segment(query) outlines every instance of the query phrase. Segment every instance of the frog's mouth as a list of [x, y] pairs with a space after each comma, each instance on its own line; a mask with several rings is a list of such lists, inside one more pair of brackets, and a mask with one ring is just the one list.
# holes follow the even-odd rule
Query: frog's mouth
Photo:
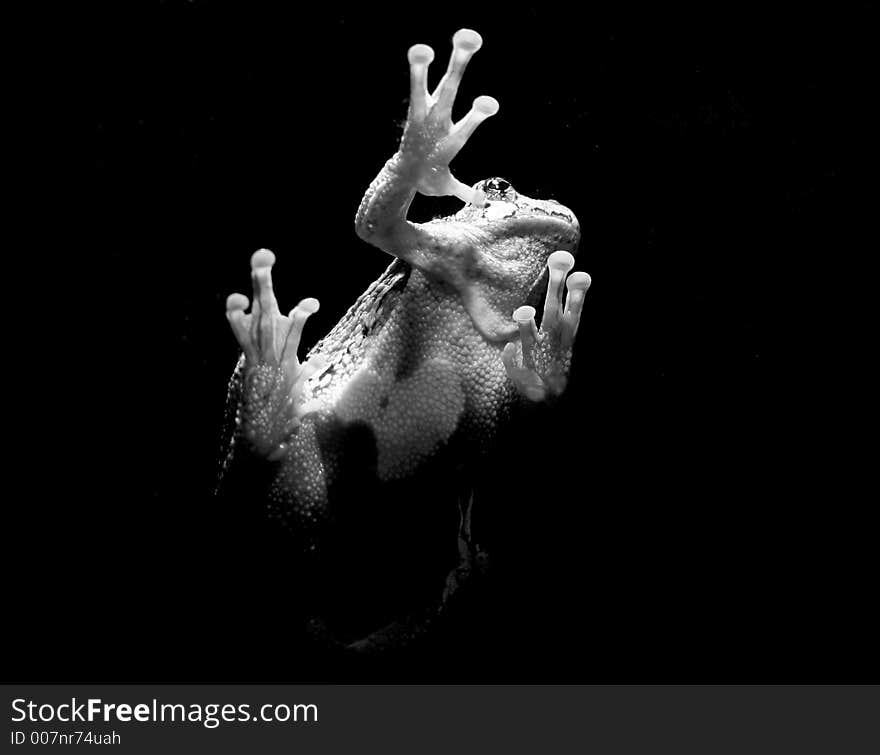
[[549, 216], [560, 219], [572, 226], [579, 231], [579, 224], [576, 217], [573, 212], [555, 200], [528, 200], [529, 203], [524, 208], [525, 214], [535, 216]]
[[516, 203], [504, 203], [514, 206], [498, 208], [493, 214], [491, 206], [483, 209], [484, 213], [482, 223], [486, 226], [502, 229], [505, 234], [539, 235], [548, 239], [552, 238], [556, 249], [563, 249], [575, 253], [580, 237], [580, 227], [575, 214], [559, 203], [548, 200], [533, 200], [521, 197]]
[[573, 213], [564, 206], [553, 200], [539, 201], [522, 197], [515, 201], [487, 201], [483, 207], [479, 209], [482, 217], [488, 221], [510, 217], [530, 217], [547, 216], [557, 218], [573, 226], [578, 226], [577, 220]]
[[580, 227], [576, 217], [572, 211], [554, 200], [536, 200], [522, 197], [516, 203], [516, 209], [513, 218], [551, 218], [562, 223], [579, 236]]

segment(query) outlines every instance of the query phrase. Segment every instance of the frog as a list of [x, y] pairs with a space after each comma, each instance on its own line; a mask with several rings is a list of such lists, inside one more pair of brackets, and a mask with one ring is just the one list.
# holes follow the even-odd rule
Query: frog
[[[391, 491], [407, 489], [407, 512], [419, 511], [420, 488], [461, 479], [449, 503], [458, 517], [455, 539], [459, 562], [445, 578], [436, 611], [447, 605], [484, 556], [473, 542], [470, 517], [474, 501], [470, 472], [490, 452], [494, 440], [507, 427], [516, 404], [551, 404], [568, 384], [574, 344], [591, 279], [586, 272], [573, 271], [581, 230], [575, 213], [555, 200], [531, 199], [497, 176], [468, 186], [453, 175], [449, 165], [482, 122], [499, 113], [498, 100], [481, 94], [463, 117], [453, 122], [452, 113], [463, 72], [483, 42], [477, 31], [462, 28], [452, 36], [452, 50], [445, 74], [431, 93], [427, 75], [435, 53], [426, 43], [409, 47], [410, 93], [408, 111], [399, 146], [366, 190], [355, 217], [355, 235], [393, 258], [388, 267], [364, 292], [337, 323], [301, 360], [298, 353], [305, 325], [320, 306], [316, 298], [303, 298], [286, 316], [279, 308], [273, 277], [277, 255], [263, 248], [250, 256], [252, 298], [237, 292], [226, 298], [226, 318], [242, 351], [229, 388], [235, 424], [224, 467], [245, 462], [260, 473], [259, 497], [265, 498], [269, 516], [289, 530], [301, 551], [319, 562], [335, 529], [351, 513], [363, 524]], [[406, 217], [415, 196], [454, 196], [464, 204], [456, 213], [419, 224]], [[355, 651], [392, 645], [388, 638], [413, 633], [411, 621], [393, 620], [361, 637], [349, 634], [339, 645]], [[543, 310], [539, 325], [536, 318], [543, 294]]]

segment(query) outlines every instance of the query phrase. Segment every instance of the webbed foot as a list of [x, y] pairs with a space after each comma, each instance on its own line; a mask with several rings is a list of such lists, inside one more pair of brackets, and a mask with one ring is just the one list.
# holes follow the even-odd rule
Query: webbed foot
[[[501, 356], [508, 375], [520, 394], [533, 401], [540, 401], [560, 395], [567, 384], [573, 345], [582, 312], [585, 296], [591, 282], [589, 275], [583, 272], [568, 274], [574, 265], [574, 257], [568, 251], [556, 251], [548, 257], [549, 279], [541, 327], [538, 331], [535, 322], [535, 309], [530, 306], [519, 307], [513, 314], [513, 319], [519, 324], [520, 338], [507, 344]], [[563, 310], [563, 283], [567, 287], [568, 293]]]
[[237, 293], [228, 296], [226, 315], [235, 336], [245, 355], [243, 400], [239, 418], [244, 436], [259, 454], [273, 460], [281, 458], [287, 450], [285, 442], [299, 424], [302, 413], [302, 394], [305, 381], [325, 367], [321, 359], [315, 358], [301, 364], [296, 355], [305, 320], [319, 309], [319, 302], [313, 298], [303, 299], [286, 317], [280, 313], [273, 287], [271, 272], [276, 257], [271, 251], [263, 249], [253, 253], [251, 260], [251, 274], [253, 285], [253, 300], [250, 313], [244, 313], [250, 304], [246, 296]]
[[401, 143], [400, 152], [409, 168], [413, 170], [417, 191], [430, 196], [454, 195], [464, 202], [482, 206], [486, 196], [457, 180], [450, 172], [449, 164], [481, 122], [498, 112], [499, 104], [494, 98], [486, 96], [477, 97], [467, 115], [453, 125], [451, 118], [453, 105], [463, 73], [471, 57], [482, 46], [482, 39], [477, 32], [462, 28], [453, 37], [453, 49], [446, 73], [433, 93], [429, 94], [427, 88], [428, 67], [434, 58], [433, 49], [423, 44], [415, 45], [408, 50], [411, 79], [411, 96], [408, 117]]

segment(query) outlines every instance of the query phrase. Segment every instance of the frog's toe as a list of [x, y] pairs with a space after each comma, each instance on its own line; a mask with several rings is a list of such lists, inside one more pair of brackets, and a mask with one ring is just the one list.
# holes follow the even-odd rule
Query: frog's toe
[[[549, 335], [558, 346], [560, 352], [564, 353], [572, 348], [580, 319], [586, 294], [591, 282], [590, 276], [582, 271], [569, 274], [574, 265], [574, 257], [568, 251], [556, 251], [549, 256], [548, 261], [549, 279], [541, 326], [541, 332]], [[568, 291], [564, 306], [563, 302], [564, 288]]]
[[287, 333], [281, 356], [282, 365], [289, 368], [298, 366], [297, 353], [304, 325], [308, 318], [319, 310], [320, 304], [316, 298], [308, 298], [302, 300], [289, 314], [290, 326]]
[[434, 114], [438, 119], [446, 119], [450, 117], [460, 82], [465, 69], [471, 58], [482, 46], [482, 37], [475, 31], [468, 29], [461, 29], [453, 35], [453, 48], [446, 73], [432, 95], [436, 103]]
[[450, 162], [459, 152], [478, 126], [484, 121], [498, 112], [500, 105], [496, 99], [483, 94], [475, 99], [469, 112], [452, 127], [448, 136], [444, 139], [442, 147]]
[[275, 255], [267, 249], [261, 249], [253, 254], [251, 260], [251, 274], [253, 286], [253, 300], [252, 315], [250, 323], [252, 340], [257, 342], [263, 362], [277, 363], [279, 345], [278, 320], [280, 314], [272, 280], [271, 272], [276, 260]]
[[534, 357], [534, 351], [538, 335], [535, 320], [535, 311], [534, 307], [526, 305], [520, 307], [514, 311], [513, 316], [514, 321], [518, 324], [521, 342], [523, 367], [532, 370], [535, 368]]
[[253, 361], [257, 355], [256, 349], [250, 335], [250, 325], [251, 315], [244, 314], [249, 305], [249, 299], [241, 293], [234, 293], [227, 298], [226, 307], [226, 315], [234, 335], [248, 360]]
[[423, 121], [427, 113], [429, 96], [427, 89], [427, 83], [428, 69], [434, 58], [434, 50], [426, 44], [418, 44], [411, 47], [408, 52], [408, 59], [410, 67], [411, 94], [410, 99], [410, 120], [417, 122]]
[[292, 379], [292, 392], [296, 397], [300, 393], [305, 382], [311, 377], [326, 367], [326, 361], [324, 357], [319, 355], [308, 359], [305, 363], [300, 363], [297, 354], [302, 333], [306, 320], [313, 314], [319, 310], [320, 305], [318, 300], [314, 298], [308, 298], [301, 301], [289, 314], [290, 325], [282, 352], [281, 359], [282, 366]]
[[548, 258], [547, 263], [549, 278], [542, 319], [542, 330], [546, 332], [552, 332], [557, 329], [563, 314], [563, 301], [564, 287], [566, 276], [573, 267], [575, 263], [573, 255], [567, 251], [561, 250], [552, 253]]
[[442, 195], [447, 195], [454, 196], [467, 204], [472, 204], [477, 207], [482, 207], [485, 203], [485, 193], [480, 189], [475, 189], [463, 183], [457, 179], [450, 173], [442, 191], [438, 192]]
[[539, 336], [534, 319], [535, 309], [528, 305], [518, 308], [514, 313], [513, 318], [519, 326], [520, 336], [519, 344], [509, 341], [502, 353], [502, 361], [509, 377], [520, 394], [533, 401], [543, 400], [547, 395], [548, 387], [536, 368], [537, 345]]
[[586, 294], [591, 284], [591, 277], [586, 272], [574, 272], [568, 278], [566, 282], [568, 293], [566, 300], [565, 310], [562, 317], [560, 344], [562, 349], [570, 349], [573, 345], [581, 317]]

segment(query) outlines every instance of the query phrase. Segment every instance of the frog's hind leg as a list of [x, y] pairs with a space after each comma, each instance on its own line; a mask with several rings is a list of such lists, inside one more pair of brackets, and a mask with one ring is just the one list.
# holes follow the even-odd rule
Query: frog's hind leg
[[441, 606], [445, 606], [451, 598], [475, 576], [484, 574], [488, 566], [488, 556], [474, 540], [472, 532], [472, 514], [475, 492], [471, 489], [459, 498], [459, 507], [460, 519], [458, 537], [459, 563], [447, 576], [446, 583], [441, 600]]
[[459, 563], [446, 577], [444, 588], [439, 598], [426, 603], [423, 609], [388, 624], [362, 638], [347, 644], [333, 637], [321, 619], [313, 618], [308, 628], [313, 639], [327, 650], [365, 655], [404, 649], [426, 634], [449, 608], [455, 596], [466, 592], [465, 587], [484, 575], [488, 568], [488, 555], [475, 543], [472, 532], [472, 513], [475, 496], [473, 490], [469, 488], [460, 495], [458, 501], [460, 518], [458, 532]]
[[466, 587], [476, 579], [485, 575], [489, 564], [488, 556], [474, 540], [472, 529], [472, 514], [475, 497], [474, 491], [471, 487], [460, 495], [458, 500], [459, 516], [458, 540], [459, 564], [446, 576], [445, 585], [439, 600], [431, 605], [419, 616], [413, 616], [394, 622], [363, 639], [349, 645], [347, 649], [362, 652], [367, 652], [394, 647], [401, 647], [411, 642], [427, 631], [435, 619], [447, 610], [454, 596], [463, 592]]

